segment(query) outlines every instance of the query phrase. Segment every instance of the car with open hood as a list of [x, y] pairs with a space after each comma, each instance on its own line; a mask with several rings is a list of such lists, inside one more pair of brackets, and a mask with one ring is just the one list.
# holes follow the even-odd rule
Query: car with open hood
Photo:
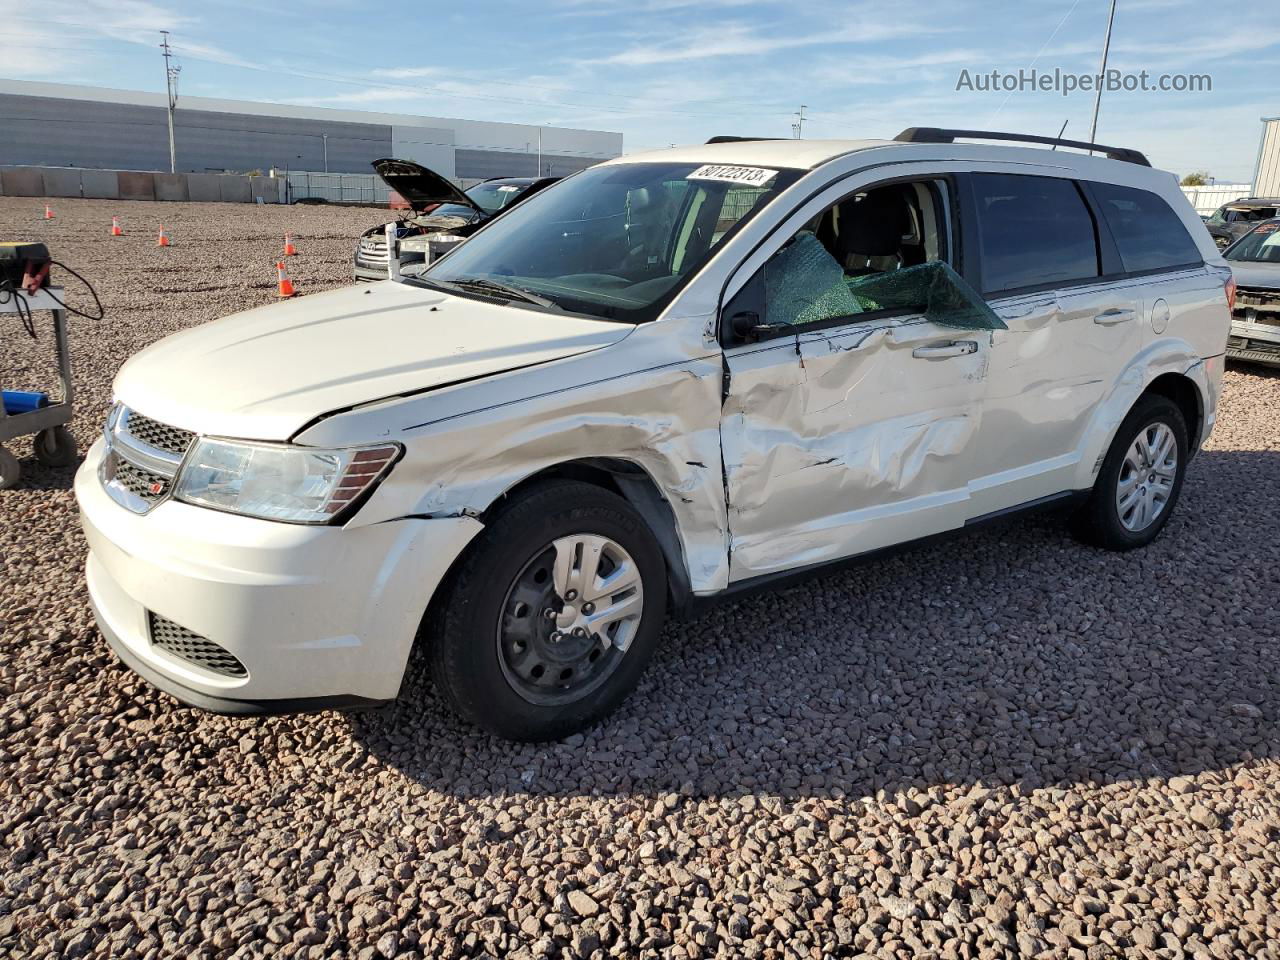
[[1280, 217], [1255, 225], [1253, 230], [1230, 246], [1223, 255], [1232, 270], [1238, 286], [1227, 349], [1227, 357], [1280, 367]]
[[[490, 179], [463, 190], [447, 178], [412, 161], [388, 158], [374, 161], [372, 166], [388, 187], [402, 198], [410, 209], [394, 223], [401, 262], [406, 265], [432, 260], [473, 233], [494, 217], [560, 179], [551, 177], [511, 177]], [[367, 229], [359, 238], [354, 255], [354, 275], [357, 280], [382, 280], [388, 278], [387, 224]]]
[[[139, 352], [120, 369], [104, 431], [77, 474], [75, 487], [89, 549], [86, 583], [102, 635], [127, 666], [187, 704], [237, 714], [382, 704], [401, 694], [411, 650], [420, 648], [444, 702], [478, 726], [516, 740], [556, 740], [602, 719], [635, 688], [671, 615], [837, 565], [875, 562], [888, 551], [1036, 509], [1063, 508], [1080, 538], [1113, 551], [1145, 547], [1167, 527], [1191, 460], [1216, 423], [1230, 315], [1231, 272], [1172, 177], [1132, 150], [1018, 135], [910, 128], [892, 142], [734, 139], [613, 159], [573, 175], [514, 206], [443, 258], [384, 283], [356, 285], [246, 311], [178, 333]], [[949, 575], [921, 569], [923, 594]], [[802, 644], [809, 620], [799, 611], [791, 643]]]

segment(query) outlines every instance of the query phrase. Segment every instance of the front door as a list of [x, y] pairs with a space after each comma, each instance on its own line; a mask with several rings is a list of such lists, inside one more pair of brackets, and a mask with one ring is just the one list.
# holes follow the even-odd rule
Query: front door
[[914, 317], [862, 321], [726, 352], [729, 382], [723, 410], [722, 443], [729, 509], [731, 582], [821, 563], [960, 527], [968, 516], [967, 483], [974, 470], [973, 453], [990, 350], [990, 332], [965, 333]]
[[843, 558], [963, 526], [968, 514], [968, 483], [974, 472], [974, 442], [979, 430], [995, 316], [984, 306], [967, 312], [962, 303], [981, 302], [949, 267], [950, 185], [941, 179], [874, 184], [803, 209], [759, 256], [752, 273], [725, 307], [726, 347], [726, 381], [721, 432], [729, 514], [730, 581], [740, 581]]

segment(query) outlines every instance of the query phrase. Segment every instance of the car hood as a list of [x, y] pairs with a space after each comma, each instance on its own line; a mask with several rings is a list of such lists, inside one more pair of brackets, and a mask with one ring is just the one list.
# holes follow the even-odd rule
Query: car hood
[[1274, 263], [1258, 263], [1228, 260], [1228, 264], [1238, 285], [1244, 287], [1255, 287], [1280, 289], [1280, 264]]
[[483, 215], [484, 211], [455, 185], [443, 176], [412, 161], [386, 158], [373, 161], [372, 165], [375, 171], [391, 189], [400, 194], [417, 213], [433, 204], [448, 203], [458, 203], [472, 208]]
[[245, 311], [169, 336], [138, 353], [123, 366], [114, 382], [116, 399], [156, 420], [196, 432], [247, 439], [286, 440], [320, 415], [368, 403], [585, 353], [623, 340], [635, 327], [477, 301], [390, 281], [345, 288]]

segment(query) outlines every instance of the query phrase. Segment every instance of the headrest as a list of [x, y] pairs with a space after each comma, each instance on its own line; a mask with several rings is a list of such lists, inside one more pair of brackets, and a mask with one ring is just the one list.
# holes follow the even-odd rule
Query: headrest
[[871, 257], [888, 256], [899, 252], [905, 235], [911, 231], [911, 224], [902, 194], [896, 187], [886, 187], [870, 191], [862, 199], [842, 204], [839, 212], [838, 243], [841, 255]]

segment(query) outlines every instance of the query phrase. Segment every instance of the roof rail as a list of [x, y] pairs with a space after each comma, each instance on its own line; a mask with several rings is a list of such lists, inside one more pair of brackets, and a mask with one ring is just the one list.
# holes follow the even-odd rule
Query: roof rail
[[705, 144], [733, 143], [740, 142], [752, 142], [782, 139], [771, 137], [750, 137], [726, 135], [712, 136]]
[[913, 127], [905, 130], [895, 137], [895, 141], [911, 143], [951, 143], [958, 139], [976, 139], [1005, 141], [1067, 147], [1104, 153], [1108, 158], [1150, 167], [1150, 163], [1144, 153], [1128, 148], [1112, 147], [1094, 143], [1049, 137], [1001, 132], [949, 129], [925, 127], [919, 128]]

